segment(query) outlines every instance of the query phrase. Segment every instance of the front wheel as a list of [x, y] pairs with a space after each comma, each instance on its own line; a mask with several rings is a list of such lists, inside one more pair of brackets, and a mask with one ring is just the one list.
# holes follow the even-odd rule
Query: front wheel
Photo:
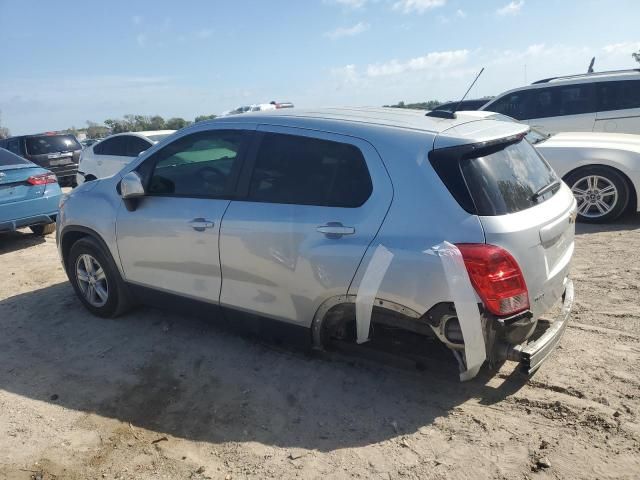
[[604, 223], [612, 221], [619, 217], [626, 209], [629, 199], [629, 188], [627, 183], [620, 173], [611, 168], [602, 166], [593, 166], [579, 169], [569, 175], [565, 179], [577, 201], [578, 220], [587, 223]]
[[66, 265], [67, 273], [77, 295], [87, 309], [96, 315], [102, 317], [115, 317], [124, 312], [130, 304], [126, 290], [115, 265], [108, 253], [104, 252], [101, 246], [91, 238], [82, 238], [73, 244]]

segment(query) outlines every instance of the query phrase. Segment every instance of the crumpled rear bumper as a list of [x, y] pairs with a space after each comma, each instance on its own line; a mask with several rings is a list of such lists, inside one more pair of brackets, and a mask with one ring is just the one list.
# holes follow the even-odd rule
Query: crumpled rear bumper
[[568, 324], [571, 311], [574, 299], [574, 290], [572, 280], [568, 278], [565, 284], [565, 290], [562, 298], [563, 302], [561, 312], [549, 326], [545, 332], [535, 340], [528, 343], [511, 347], [508, 353], [508, 359], [514, 361], [519, 361], [522, 372], [528, 375], [533, 374], [551, 354], [560, 341]]

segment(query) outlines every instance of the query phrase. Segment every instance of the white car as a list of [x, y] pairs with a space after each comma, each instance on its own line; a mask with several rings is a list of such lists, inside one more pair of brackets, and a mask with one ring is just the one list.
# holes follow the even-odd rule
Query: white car
[[[637, 193], [640, 188], [640, 135], [597, 132], [567, 132], [550, 135], [533, 129], [527, 135], [527, 140], [533, 145], [571, 189], [577, 201], [578, 220], [591, 223], [602, 223], [614, 220], [627, 210], [640, 211]], [[460, 113], [481, 118], [517, 122], [513, 118], [497, 113], [482, 111], [465, 111]]]
[[500, 113], [512, 117], [545, 133], [572, 132], [599, 132], [640, 134], [640, 70], [620, 70], [622, 71], [600, 72], [544, 79], [527, 86], [508, 91], [496, 97], [483, 106], [481, 110]]
[[146, 150], [161, 140], [175, 132], [175, 130], [130, 132], [112, 135], [99, 142], [84, 148], [81, 154], [76, 178], [79, 185], [87, 181], [110, 176], [116, 173], [138, 156], [142, 152]]
[[225, 116], [241, 114], [245, 113], [265, 111], [277, 110], [285, 108], [292, 108], [295, 106], [290, 102], [271, 102], [269, 103], [265, 103], [255, 104], [240, 106], [232, 110], [227, 111], [223, 112], [220, 116]]

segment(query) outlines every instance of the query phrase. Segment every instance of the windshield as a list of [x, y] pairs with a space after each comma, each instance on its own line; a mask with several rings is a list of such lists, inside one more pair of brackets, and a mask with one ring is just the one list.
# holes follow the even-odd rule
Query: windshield
[[0, 167], [19, 165], [31, 164], [33, 163], [8, 151], [0, 147]]
[[32, 155], [38, 155], [79, 150], [82, 148], [74, 136], [70, 135], [42, 135], [44, 136], [27, 137], [26, 144], [27, 152]]
[[478, 215], [502, 215], [516, 212], [529, 208], [550, 198], [560, 188], [552, 188], [539, 195], [543, 188], [558, 181], [556, 174], [528, 142], [521, 141], [498, 150], [473, 158], [463, 158], [460, 164], [461, 170]]
[[163, 134], [149, 135], [145, 137], [147, 138], [153, 142], [156, 143], [170, 135], [172, 134], [170, 133], [164, 133], [166, 134]]

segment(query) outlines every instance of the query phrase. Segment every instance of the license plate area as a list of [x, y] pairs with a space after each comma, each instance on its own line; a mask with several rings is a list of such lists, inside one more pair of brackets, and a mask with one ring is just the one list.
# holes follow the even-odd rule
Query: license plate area
[[54, 160], [50, 160], [49, 162], [51, 166], [57, 166], [71, 164], [72, 162], [72, 158], [68, 157], [66, 158], [62, 158]]

